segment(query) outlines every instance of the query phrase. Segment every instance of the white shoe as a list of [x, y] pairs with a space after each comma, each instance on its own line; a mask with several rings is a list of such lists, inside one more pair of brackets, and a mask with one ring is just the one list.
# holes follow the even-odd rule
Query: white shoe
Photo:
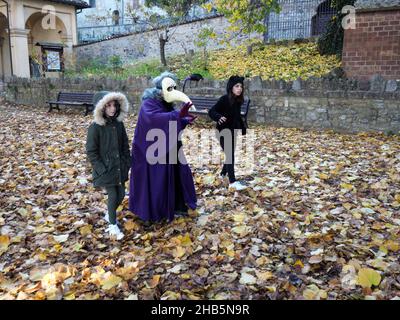
[[229, 180], [227, 175], [221, 175], [219, 174], [218, 176], [220, 181], [223, 183], [228, 182]]
[[110, 237], [114, 237], [118, 240], [121, 240], [124, 236], [124, 234], [120, 231], [119, 227], [115, 224], [110, 224], [108, 228], [105, 230], [109, 232]]
[[[109, 216], [108, 212], [106, 212], [104, 216], [104, 220], [109, 223], [110, 223]], [[127, 220], [127, 218], [122, 218], [122, 219], [125, 223]], [[117, 220], [117, 224], [120, 228], [121, 226], [121, 225]], [[118, 216], [118, 213], [117, 214]]]
[[248, 189], [246, 188], [248, 187], [242, 184], [238, 181], [234, 181], [236, 182], [229, 184], [229, 188], [231, 189], [232, 188], [236, 190], [237, 191]]

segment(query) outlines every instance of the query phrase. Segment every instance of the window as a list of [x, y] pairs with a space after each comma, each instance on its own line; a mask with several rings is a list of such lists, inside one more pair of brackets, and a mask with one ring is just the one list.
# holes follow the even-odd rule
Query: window
[[46, 72], [64, 72], [63, 50], [64, 44], [56, 44], [50, 43], [38, 42], [36, 45], [41, 47], [43, 66], [43, 70]]
[[115, 25], [119, 25], [119, 21], [120, 17], [119, 10], [114, 10], [112, 14], [112, 20], [114, 24]]
[[96, 6], [96, 0], [90, 0], [89, 3], [89, 4], [91, 8], [95, 8]]
[[61, 51], [49, 50], [43, 50], [45, 51], [46, 61], [46, 68], [48, 72], [52, 72], [52, 71], [56, 72], [60, 72], [62, 71], [61, 64]]

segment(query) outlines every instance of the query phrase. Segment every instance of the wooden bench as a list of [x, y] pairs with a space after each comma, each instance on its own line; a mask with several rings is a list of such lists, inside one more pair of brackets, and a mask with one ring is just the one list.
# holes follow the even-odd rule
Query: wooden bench
[[[204, 115], [208, 115], [208, 111], [215, 105], [219, 98], [206, 97], [198, 96], [188, 96], [191, 100], [196, 108], [196, 111], [189, 111], [193, 114]], [[241, 107], [241, 115], [245, 124], [248, 128], [247, 118], [250, 104], [251, 100], [246, 97]], [[187, 83], [192, 81], [197, 82], [203, 79], [202, 75], [198, 74], [192, 74], [187, 77], [184, 81], [182, 92], [184, 92]]]
[[[208, 115], [209, 110], [216, 104], [219, 98], [204, 97], [196, 96], [189, 96], [189, 97], [196, 108], [196, 111], [190, 111], [191, 114], [206, 115]], [[241, 107], [241, 115], [243, 119], [246, 126], [247, 128], [248, 126], [247, 119], [250, 103], [250, 99], [245, 99], [244, 102]]]
[[92, 102], [94, 94], [92, 93], [83, 93], [63, 92], [59, 92], [57, 98], [57, 100], [53, 101], [47, 101], [48, 105], [49, 103], [49, 108], [48, 112], [50, 112], [55, 108], [59, 110], [59, 105], [79, 106], [78, 107], [82, 106], [86, 107], [85, 116], [89, 114], [89, 112], [93, 111], [94, 107]]

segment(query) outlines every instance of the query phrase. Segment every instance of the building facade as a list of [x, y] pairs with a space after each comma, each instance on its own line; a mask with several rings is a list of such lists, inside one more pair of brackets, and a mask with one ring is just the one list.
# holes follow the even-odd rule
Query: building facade
[[34, 76], [57, 76], [68, 64], [73, 63], [73, 45], [77, 45], [77, 34], [76, 11], [89, 6], [85, 1], [77, 0], [56, 0], [52, 1], [30, 0], [0, 0], [0, 77], [15, 76], [28, 78]]

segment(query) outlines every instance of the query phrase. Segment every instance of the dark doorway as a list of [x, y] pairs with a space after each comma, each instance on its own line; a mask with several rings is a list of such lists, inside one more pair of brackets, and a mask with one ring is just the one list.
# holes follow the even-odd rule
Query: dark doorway
[[323, 2], [317, 7], [317, 12], [312, 18], [311, 29], [312, 27], [311, 34], [313, 36], [317, 36], [325, 32], [328, 23], [332, 17], [336, 12], [334, 8], [332, 8], [331, 4], [331, 0], [327, 0]]

